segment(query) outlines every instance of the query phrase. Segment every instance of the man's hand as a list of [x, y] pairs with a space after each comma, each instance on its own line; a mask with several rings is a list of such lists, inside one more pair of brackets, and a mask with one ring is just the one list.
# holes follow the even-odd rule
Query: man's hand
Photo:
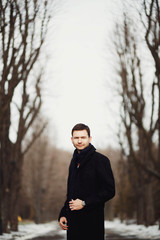
[[74, 200], [73, 199], [69, 202], [69, 206], [71, 210], [72, 211], [77, 210], [81, 210], [84, 206], [82, 204], [82, 200], [78, 199]]
[[64, 230], [68, 230], [67, 221], [66, 217], [61, 217], [59, 223], [60, 227]]

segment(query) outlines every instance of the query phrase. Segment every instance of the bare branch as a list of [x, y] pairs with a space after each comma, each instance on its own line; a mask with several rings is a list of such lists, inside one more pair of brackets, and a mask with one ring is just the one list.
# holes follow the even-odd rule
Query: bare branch
[[43, 132], [47, 125], [47, 123], [44, 123], [44, 124], [41, 128], [38, 133], [34, 133], [32, 139], [33, 140], [30, 140], [29, 144], [28, 144], [22, 153], [23, 157], [25, 155], [34, 143], [37, 139], [39, 136], [40, 138], [40, 136]]

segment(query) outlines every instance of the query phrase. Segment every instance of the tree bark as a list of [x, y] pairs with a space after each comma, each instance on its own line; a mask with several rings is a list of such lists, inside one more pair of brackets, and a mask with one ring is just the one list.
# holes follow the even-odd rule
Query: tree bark
[[146, 226], [149, 226], [154, 224], [155, 222], [155, 212], [154, 208], [153, 193], [153, 186], [152, 182], [149, 182], [146, 186], [145, 192], [146, 198], [145, 196], [146, 202]]

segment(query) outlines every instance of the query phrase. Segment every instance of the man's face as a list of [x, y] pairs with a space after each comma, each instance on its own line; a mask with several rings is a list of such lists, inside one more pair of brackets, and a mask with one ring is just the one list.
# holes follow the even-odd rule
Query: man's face
[[81, 150], [85, 149], [88, 145], [89, 146], [90, 141], [91, 143], [91, 137], [89, 137], [87, 131], [85, 130], [77, 130], [79, 131], [75, 131], [74, 130], [73, 135], [71, 139], [73, 144], [76, 149], [80, 151]]

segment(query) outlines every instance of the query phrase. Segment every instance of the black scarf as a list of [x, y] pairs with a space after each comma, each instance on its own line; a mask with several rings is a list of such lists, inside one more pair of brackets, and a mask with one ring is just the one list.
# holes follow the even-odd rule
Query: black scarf
[[79, 152], [78, 151], [76, 148], [73, 154], [73, 159], [75, 166], [76, 167], [77, 167], [81, 164], [82, 160], [89, 151], [93, 148], [94, 148], [92, 144], [89, 144], [89, 146]]
[[68, 196], [69, 200], [74, 199], [76, 199], [78, 196], [78, 188], [79, 188], [78, 184], [77, 179], [81, 166], [82, 165], [85, 163], [87, 155], [91, 152], [96, 150], [92, 144], [89, 144], [89, 146], [82, 150], [81, 150], [79, 154], [77, 149], [76, 148], [73, 154], [73, 158], [72, 159], [70, 173], [68, 191], [69, 189]]

